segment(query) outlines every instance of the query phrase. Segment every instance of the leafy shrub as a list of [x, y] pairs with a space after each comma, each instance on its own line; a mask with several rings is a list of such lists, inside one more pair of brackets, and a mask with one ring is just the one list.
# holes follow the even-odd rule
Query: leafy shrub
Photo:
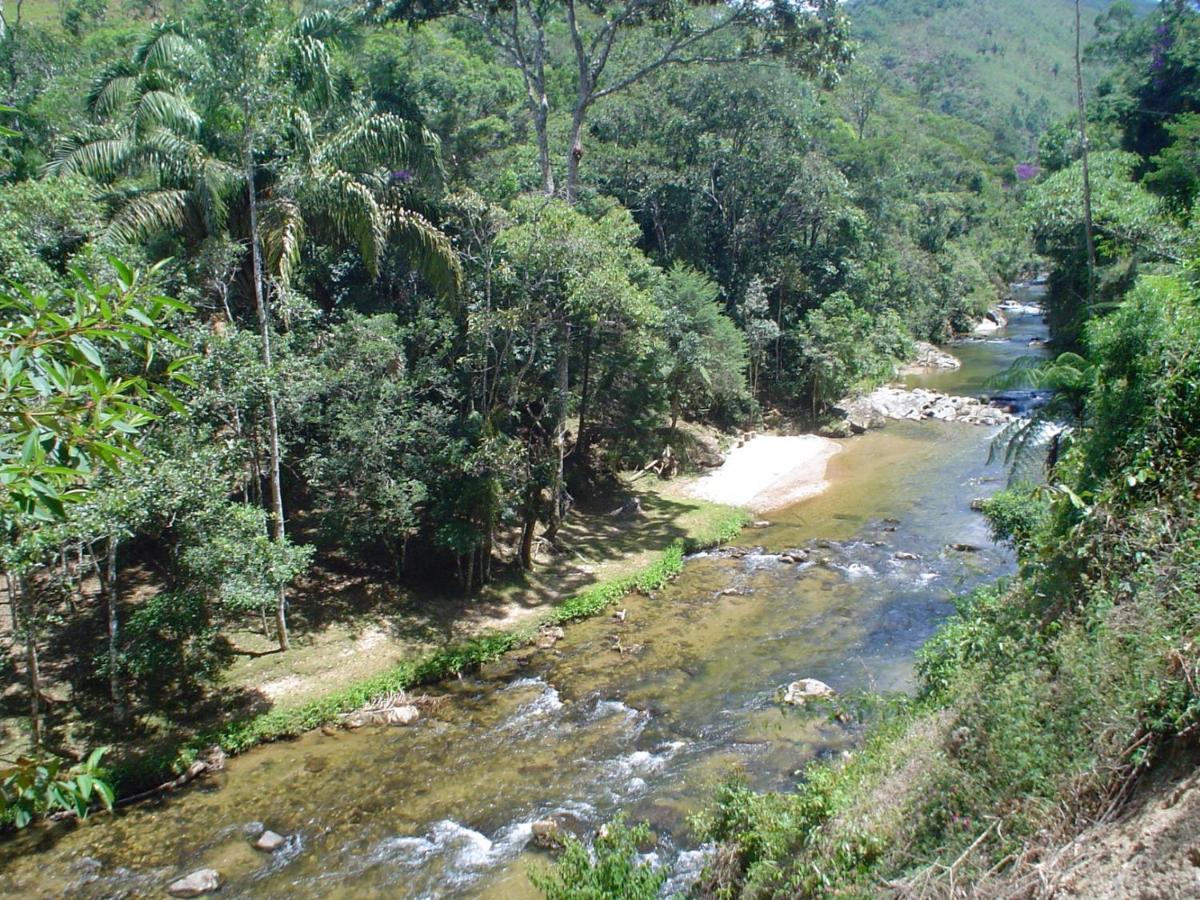
[[601, 830], [590, 848], [574, 836], [567, 836], [562, 854], [551, 869], [531, 869], [530, 876], [534, 884], [547, 900], [655, 900], [669, 873], [665, 868], [639, 859], [638, 849], [651, 839], [650, 827], [643, 823], [628, 828], [620, 816]]

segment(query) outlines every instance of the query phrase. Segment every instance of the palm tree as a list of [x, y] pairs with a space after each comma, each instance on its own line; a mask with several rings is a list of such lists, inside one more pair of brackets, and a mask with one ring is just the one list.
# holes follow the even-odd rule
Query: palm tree
[[[273, 28], [262, 5], [250, 0], [243, 9], [228, 3], [212, 7], [224, 19], [209, 22], [217, 40], [198, 41], [176, 26], [157, 26], [135, 49], [131, 59], [106, 69], [89, 93], [88, 104], [97, 125], [90, 132], [62, 143], [48, 169], [54, 173], [80, 172], [110, 186], [115, 212], [109, 226], [110, 236], [124, 242], [142, 242], [160, 234], [176, 235], [191, 243], [229, 231], [248, 244], [253, 298], [264, 369], [272, 371], [271, 320], [268, 281], [285, 288], [294, 274], [306, 236], [359, 250], [370, 273], [377, 273], [380, 256], [393, 247], [441, 294], [455, 294], [461, 283], [460, 265], [446, 236], [419, 213], [408, 208], [397, 175], [440, 182], [437, 139], [395, 116], [362, 110], [341, 124], [328, 115], [314, 123], [309, 108], [327, 108], [336, 97], [328, 43], [345, 34], [345, 20], [324, 11]], [[275, 391], [266, 391], [270, 499], [273, 539], [286, 540], [281, 481], [281, 455]], [[189, 88], [203, 81], [207, 108], [223, 114], [235, 109], [240, 127], [234, 135], [208, 132]], [[287, 650], [286, 589], [281, 586], [275, 615], [280, 649]], [[203, 66], [206, 78], [189, 80], [182, 74], [187, 66]]]
[[1009, 369], [992, 379], [989, 384], [994, 387], [1039, 389], [1052, 392], [1045, 404], [1031, 411], [1029, 416], [1015, 418], [994, 438], [989, 451], [989, 463], [1000, 455], [1009, 470], [1010, 483], [1039, 460], [1051, 470], [1065, 449], [1073, 433], [1085, 423], [1087, 401], [1097, 381], [1097, 369], [1094, 363], [1074, 352], [1066, 352], [1053, 359], [1026, 357], [1016, 360]]

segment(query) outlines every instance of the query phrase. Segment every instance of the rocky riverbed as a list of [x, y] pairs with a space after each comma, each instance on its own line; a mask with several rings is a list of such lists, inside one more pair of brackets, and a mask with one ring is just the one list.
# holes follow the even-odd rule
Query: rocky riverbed
[[1015, 418], [1012, 414], [991, 404], [986, 400], [972, 397], [958, 396], [921, 388], [909, 389], [893, 386], [884, 386], [862, 396], [846, 398], [834, 407], [836, 420], [823, 428], [820, 434], [837, 437], [863, 433], [868, 430], [884, 426], [888, 420], [902, 420], [919, 421], [925, 419], [960, 422], [991, 427], [1006, 424]]

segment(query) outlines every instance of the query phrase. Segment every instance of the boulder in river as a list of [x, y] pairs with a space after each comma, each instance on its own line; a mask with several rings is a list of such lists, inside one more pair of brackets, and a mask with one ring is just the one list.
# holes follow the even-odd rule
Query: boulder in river
[[991, 426], [1005, 423], [1012, 420], [1012, 414], [981, 399], [951, 395], [920, 388], [910, 390], [895, 386], [885, 386], [861, 396], [845, 398], [834, 407], [834, 412], [843, 417], [847, 428], [855, 433], [881, 426], [888, 420], [904, 420], [917, 421], [933, 419]]
[[283, 836], [269, 829], [262, 832], [254, 844], [255, 848], [272, 854], [286, 843], [287, 839]]
[[804, 678], [793, 682], [786, 686], [782, 699], [783, 704], [795, 706], [805, 706], [809, 701], [831, 699], [837, 694], [829, 685], [817, 679], [811, 678]]
[[167, 893], [176, 897], [195, 897], [220, 890], [221, 876], [217, 870], [209, 868], [203, 868], [195, 871], [186, 876], [171, 883], [166, 889]]
[[536, 642], [537, 647], [544, 650], [553, 648], [556, 643], [565, 637], [565, 632], [563, 628], [559, 626], [544, 626], [539, 630]]
[[931, 370], [951, 370], [960, 368], [962, 364], [959, 359], [930, 343], [918, 341], [916, 345], [916, 354], [914, 359], [900, 369], [901, 374], [916, 374]]
[[993, 309], [988, 311], [984, 317], [974, 326], [973, 331], [976, 334], [988, 334], [998, 330], [1007, 325], [1007, 320], [1003, 313], [998, 309]]
[[558, 822], [553, 819], [544, 819], [532, 823], [531, 830], [531, 843], [537, 847], [550, 850], [559, 849], [563, 846], [563, 839], [562, 830]]

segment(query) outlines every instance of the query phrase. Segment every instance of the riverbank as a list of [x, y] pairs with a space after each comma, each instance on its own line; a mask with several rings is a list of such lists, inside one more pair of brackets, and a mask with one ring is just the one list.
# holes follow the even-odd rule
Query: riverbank
[[[564, 552], [543, 558], [535, 574], [487, 589], [481, 595], [386, 616], [363, 616], [313, 634], [299, 632], [295, 648], [286, 654], [250, 650], [227, 676], [227, 688], [261, 698], [221, 721], [174, 733], [145, 753], [129, 753], [113, 768], [119, 794], [142, 790], [184, 771], [217, 746], [226, 754], [239, 754], [261, 744], [292, 737], [335, 722], [378, 697], [461, 675], [536, 641], [541, 630], [597, 615], [629, 593], [655, 591], [682, 571], [684, 555], [731, 541], [750, 520], [743, 509], [689, 497], [687, 479], [644, 486], [636, 492], [642, 512], [633, 520], [596, 510], [576, 512], [561, 532]], [[259, 634], [240, 634], [241, 644], [268, 640]]]
[[[181, 743], [169, 739], [163, 749], [121, 766], [121, 779], [139, 790], [160, 777], [183, 770], [213, 745], [230, 754], [326, 725], [377, 697], [460, 674], [536, 641], [540, 629], [595, 615], [630, 592], [655, 590], [680, 572], [683, 555], [722, 544], [736, 536], [749, 519], [746, 511], [759, 513], [796, 504], [828, 489], [827, 465], [842, 445], [815, 435], [758, 435], [732, 451], [720, 467], [704, 475], [629, 486], [641, 510], [635, 518], [614, 515], [611, 502], [575, 512], [561, 531], [563, 552], [541, 554], [535, 573], [488, 588], [473, 598], [454, 597], [436, 605], [407, 596], [401, 613], [353, 615], [318, 630], [298, 630], [294, 649], [285, 654], [274, 652], [268, 637], [253, 631], [233, 636], [245, 653], [226, 676], [229, 688], [250, 697], [243, 709], [220, 724], [196, 729]], [[333, 583], [327, 572], [302, 588], [297, 621], [304, 625], [303, 610], [317, 598], [341, 593], [340, 603], [353, 610], [363, 591], [381, 592], [394, 604], [396, 588], [354, 580]]]

